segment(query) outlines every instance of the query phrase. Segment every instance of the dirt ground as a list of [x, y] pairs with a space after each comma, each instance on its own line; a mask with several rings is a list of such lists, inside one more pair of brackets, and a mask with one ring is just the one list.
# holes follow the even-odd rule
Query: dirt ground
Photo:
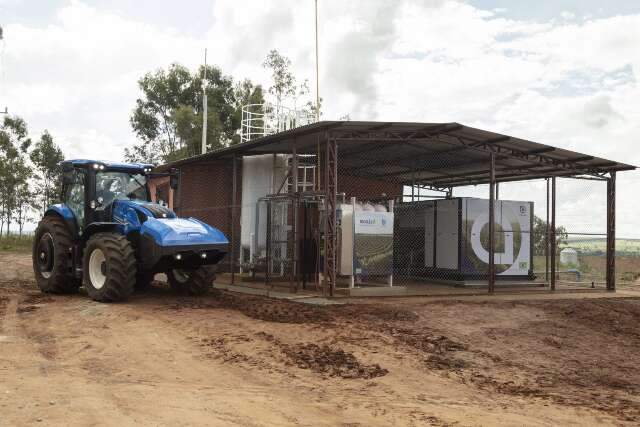
[[615, 298], [550, 300], [439, 300], [417, 298], [353, 301], [347, 305], [317, 306], [229, 293], [198, 298], [177, 295], [158, 282], [152, 290], [121, 304], [97, 304], [83, 295], [42, 295], [33, 283], [29, 256], [0, 253], [0, 426], [27, 425], [232, 425], [371, 426], [375, 425], [444, 426], [513, 425], [637, 425], [640, 421], [640, 299]]

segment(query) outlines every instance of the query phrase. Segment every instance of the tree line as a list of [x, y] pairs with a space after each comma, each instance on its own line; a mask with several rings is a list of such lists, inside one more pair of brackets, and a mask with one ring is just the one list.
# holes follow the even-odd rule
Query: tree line
[[[250, 104], [265, 104], [265, 96], [271, 96], [277, 110], [286, 104], [315, 115], [315, 105], [309, 99], [308, 80], [298, 81], [291, 70], [291, 60], [274, 49], [270, 51], [262, 65], [271, 73], [271, 86], [266, 90], [247, 79], [235, 80], [215, 65], [202, 66], [193, 72], [181, 64], [174, 63], [167, 68], [146, 73], [138, 82], [141, 93], [130, 116], [131, 127], [139, 142], [125, 149], [125, 160], [158, 164], [186, 158], [200, 153], [202, 129], [203, 95], [203, 83], [208, 97], [207, 132], [208, 151], [239, 143], [243, 106]], [[0, 126], [0, 236], [15, 231], [22, 235], [24, 225], [30, 220], [40, 218], [48, 206], [59, 201], [61, 194], [61, 163], [64, 159], [63, 152], [46, 129], [35, 143], [29, 135], [27, 124], [21, 117], [6, 115]]]
[[[532, 234], [534, 255], [538, 255], [540, 256], [545, 254], [545, 250], [547, 243], [547, 225], [546, 221], [534, 215], [533, 232]], [[567, 243], [568, 235], [566, 228], [563, 226], [556, 226], [556, 243], [555, 248], [556, 254], [558, 257], [561, 249]]]
[[193, 72], [183, 65], [175, 63], [166, 68], [146, 73], [138, 82], [141, 93], [130, 116], [130, 124], [139, 141], [132, 146], [125, 149], [125, 160], [157, 164], [165, 163], [200, 154], [203, 123], [203, 83], [206, 91], [208, 100], [207, 119], [207, 152], [239, 143], [243, 106], [250, 104], [264, 104], [266, 95], [272, 96], [278, 109], [286, 102], [315, 115], [315, 105], [308, 100], [309, 92], [307, 79], [299, 83], [291, 70], [291, 60], [274, 49], [270, 51], [262, 65], [271, 73], [272, 85], [265, 93], [262, 86], [246, 79], [236, 81], [215, 65], [201, 66]]
[[28, 132], [27, 124], [22, 118], [15, 116], [5, 116], [0, 126], [0, 200], [0, 237], [16, 231], [21, 235], [25, 223], [34, 216], [37, 218], [41, 216], [49, 205], [57, 203], [60, 197], [61, 185], [61, 162], [65, 159], [62, 150], [57, 146], [49, 132], [45, 130], [38, 140], [34, 143]]

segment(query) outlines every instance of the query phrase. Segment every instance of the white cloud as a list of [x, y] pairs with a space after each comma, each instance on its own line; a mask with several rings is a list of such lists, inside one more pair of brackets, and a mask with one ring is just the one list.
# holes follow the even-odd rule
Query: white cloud
[[[639, 165], [640, 155], [634, 145], [640, 136], [640, 93], [637, 82], [640, 65], [640, 15], [620, 15], [599, 19], [579, 19], [559, 9], [557, 18], [546, 22], [508, 18], [507, 10], [481, 10], [463, 2], [439, 0], [365, 1], [323, 0], [320, 4], [320, 41], [321, 93], [324, 99], [324, 118], [333, 119], [349, 112], [352, 119], [454, 121]], [[244, 0], [218, 0], [212, 3], [213, 26], [199, 39], [185, 28], [167, 29], [152, 22], [142, 22], [77, 0], [67, 2], [46, 26], [5, 22], [6, 93], [10, 110], [25, 117], [36, 134], [46, 127], [58, 138], [69, 156], [121, 157], [122, 148], [134, 140], [127, 119], [138, 95], [136, 81], [144, 72], [177, 61], [194, 68], [201, 60], [203, 48], [208, 45], [211, 60], [236, 77], [249, 77], [268, 86], [268, 76], [261, 64], [268, 50], [275, 47], [292, 59], [297, 77], [314, 79], [313, 2]], [[640, 182], [636, 172], [620, 174], [618, 204], [619, 234], [640, 236], [634, 225], [634, 215], [640, 208], [633, 191]], [[588, 228], [589, 208], [596, 203], [588, 198], [570, 197], [577, 184], [566, 184], [568, 193], [560, 210], [584, 212]]]

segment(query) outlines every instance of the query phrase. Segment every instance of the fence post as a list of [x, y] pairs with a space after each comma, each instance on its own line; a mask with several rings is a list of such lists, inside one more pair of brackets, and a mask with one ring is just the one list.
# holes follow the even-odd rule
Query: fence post
[[606, 256], [607, 260], [606, 275], [606, 288], [610, 291], [615, 291], [615, 197], [616, 191], [615, 187], [616, 181], [616, 175], [615, 171], [610, 173], [610, 177], [607, 181], [607, 245]]
[[235, 230], [236, 216], [235, 212], [237, 201], [237, 160], [234, 153], [232, 161], [232, 195], [231, 218], [231, 238], [230, 259], [231, 281], [232, 286], [235, 282], [235, 260], [236, 254], [235, 250], [236, 246], [236, 235]]
[[490, 186], [489, 209], [489, 268], [488, 293], [494, 293], [495, 289], [495, 210], [495, 156], [493, 152], [490, 155]]
[[325, 194], [326, 206], [325, 217], [326, 225], [325, 230], [324, 273], [325, 287], [323, 293], [333, 297], [336, 284], [337, 240], [337, 219], [336, 215], [337, 193], [337, 141], [325, 131], [326, 156], [325, 154]]
[[549, 245], [551, 264], [551, 276], [550, 289], [555, 292], [556, 286], [556, 178], [552, 176], [551, 191], [551, 216], [550, 245]]

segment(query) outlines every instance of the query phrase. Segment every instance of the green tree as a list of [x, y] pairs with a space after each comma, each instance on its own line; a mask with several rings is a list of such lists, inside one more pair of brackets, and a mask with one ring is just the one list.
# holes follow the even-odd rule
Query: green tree
[[[22, 235], [24, 225], [31, 215], [30, 215], [33, 210], [33, 206], [32, 201], [34, 196], [38, 195], [37, 191], [33, 191], [30, 189], [28, 181], [22, 179], [19, 183], [16, 189], [16, 203], [15, 212], [13, 218], [18, 227], [18, 231], [20, 236]], [[23, 173], [30, 174], [30, 170], [25, 170]]]
[[0, 189], [0, 236], [6, 224], [6, 234], [9, 234], [12, 221], [17, 218], [23, 218], [24, 213], [23, 208], [30, 203], [30, 192], [24, 190], [28, 188], [28, 183], [32, 175], [32, 171], [27, 162], [27, 153], [32, 141], [28, 137], [26, 121], [18, 117], [6, 116], [0, 128], [0, 181], [2, 185]]
[[47, 207], [57, 202], [59, 199], [61, 188], [61, 162], [65, 159], [62, 151], [55, 143], [50, 133], [46, 129], [40, 139], [35, 145], [30, 154], [30, 158], [35, 168], [34, 179], [34, 206], [44, 214]]
[[296, 84], [296, 80], [290, 69], [291, 63], [289, 58], [280, 54], [276, 49], [272, 49], [263, 63], [264, 68], [271, 70], [273, 85], [269, 88], [269, 92], [276, 97], [276, 107], [279, 112], [285, 99], [295, 97], [298, 90]]
[[[546, 235], [547, 229], [545, 221], [534, 215], [533, 234], [532, 239], [533, 237], [534, 255], [544, 255], [546, 243]], [[559, 254], [560, 248], [562, 245], [566, 244], [568, 236], [565, 226], [558, 226], [556, 229], [556, 254]]]
[[292, 64], [289, 58], [280, 54], [276, 49], [272, 49], [263, 63], [264, 68], [271, 70], [271, 74], [272, 84], [269, 88], [269, 93], [275, 97], [276, 101], [276, 115], [279, 117], [286, 104], [293, 107], [296, 113], [295, 120], [302, 119], [306, 121], [299, 123], [294, 123], [294, 126], [307, 124], [306, 120], [297, 114], [303, 113], [303, 116], [312, 117], [316, 116], [317, 107], [313, 101], [309, 100], [310, 92], [308, 78], [298, 85], [291, 69]]
[[142, 95], [138, 100], [130, 118], [132, 128], [140, 140], [138, 144], [125, 150], [125, 158], [130, 161], [143, 161], [153, 163], [170, 161], [198, 154], [200, 150], [202, 127], [203, 95], [202, 88], [205, 74], [208, 104], [207, 125], [207, 151], [230, 145], [238, 141], [237, 133], [240, 128], [242, 101], [241, 97], [248, 93], [252, 101], [262, 103], [262, 89], [245, 79], [240, 85], [235, 85], [231, 77], [223, 74], [220, 68], [213, 66], [201, 67], [194, 73], [180, 64], [173, 64], [166, 70], [162, 69], [146, 74], [138, 82]]

